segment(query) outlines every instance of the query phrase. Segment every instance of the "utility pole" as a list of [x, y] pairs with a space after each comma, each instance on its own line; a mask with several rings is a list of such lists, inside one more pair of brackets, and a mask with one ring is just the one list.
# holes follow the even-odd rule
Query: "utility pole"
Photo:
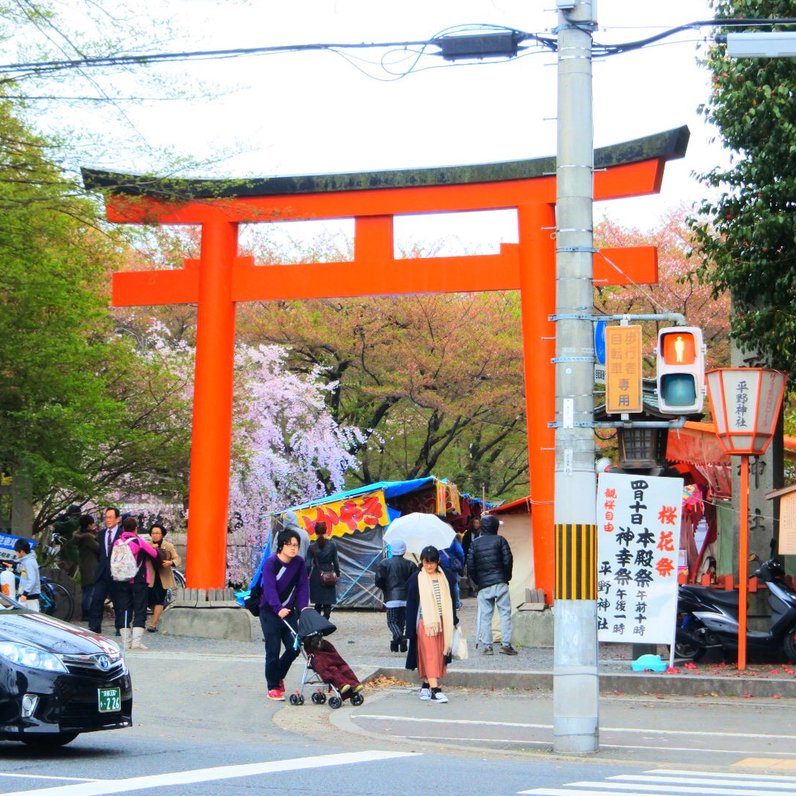
[[592, 322], [593, 306], [593, 180], [592, 43], [593, 19], [592, 0], [558, 0], [558, 90], [556, 268], [557, 278], [556, 321], [556, 448], [554, 517], [556, 545], [556, 567], [554, 637], [554, 752], [565, 754], [589, 754], [597, 751], [599, 743], [599, 699], [596, 588], [596, 483], [594, 452], [593, 408], [594, 351]]

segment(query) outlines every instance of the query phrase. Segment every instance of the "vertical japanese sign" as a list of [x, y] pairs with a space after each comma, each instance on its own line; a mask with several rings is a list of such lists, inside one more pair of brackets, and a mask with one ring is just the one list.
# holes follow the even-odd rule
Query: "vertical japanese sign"
[[625, 413], [637, 413], [643, 411], [642, 377], [642, 339], [641, 326], [614, 326], [605, 327], [606, 357], [605, 375], [606, 381], [606, 412], [610, 414]]
[[683, 479], [603, 473], [598, 480], [597, 515], [598, 528], [597, 591], [598, 640], [603, 641], [633, 643], [658, 643], [673, 644], [678, 591], [677, 572]]

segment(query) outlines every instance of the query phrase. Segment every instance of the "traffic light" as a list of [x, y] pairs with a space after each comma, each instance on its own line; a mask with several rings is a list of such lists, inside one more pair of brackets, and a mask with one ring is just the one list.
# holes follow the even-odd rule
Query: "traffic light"
[[682, 415], [700, 412], [703, 406], [704, 390], [704, 350], [702, 332], [699, 327], [669, 327], [659, 330], [657, 350], [657, 385], [659, 410], [664, 413]]

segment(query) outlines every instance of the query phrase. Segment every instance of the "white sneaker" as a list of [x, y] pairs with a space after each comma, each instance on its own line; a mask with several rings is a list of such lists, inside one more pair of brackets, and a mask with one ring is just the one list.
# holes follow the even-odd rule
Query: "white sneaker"
[[419, 696], [420, 700], [427, 701], [432, 699], [432, 693], [430, 688], [424, 687], [420, 689]]
[[441, 691], [431, 691], [430, 701], [438, 703], [447, 703], [448, 699], [446, 695]]

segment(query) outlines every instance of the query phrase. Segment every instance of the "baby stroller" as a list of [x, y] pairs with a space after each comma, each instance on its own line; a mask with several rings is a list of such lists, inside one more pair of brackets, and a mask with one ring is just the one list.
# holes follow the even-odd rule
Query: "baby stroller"
[[336, 626], [309, 607], [301, 612], [296, 632], [291, 628], [296, 645], [300, 645], [305, 662], [299, 687], [295, 692], [289, 695], [288, 700], [291, 705], [304, 705], [304, 687], [319, 684], [326, 687], [316, 689], [311, 695], [311, 702], [318, 705], [326, 703], [328, 694], [328, 706], [333, 709], [339, 709], [345, 699], [350, 699], [352, 705], [358, 706], [364, 703], [363, 687], [354, 673], [333, 645], [324, 638], [336, 631]]

